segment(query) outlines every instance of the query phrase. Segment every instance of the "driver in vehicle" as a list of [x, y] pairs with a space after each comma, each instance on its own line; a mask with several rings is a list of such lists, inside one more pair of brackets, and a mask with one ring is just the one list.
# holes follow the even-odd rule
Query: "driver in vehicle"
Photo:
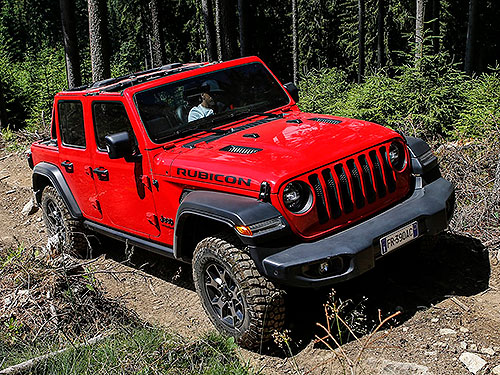
[[208, 80], [203, 83], [201, 87], [202, 91], [201, 96], [201, 103], [190, 110], [188, 117], [188, 122], [190, 122], [206, 117], [214, 115], [214, 110], [218, 106], [214, 98], [214, 94], [218, 94], [224, 92], [220, 88], [218, 84], [215, 80]]

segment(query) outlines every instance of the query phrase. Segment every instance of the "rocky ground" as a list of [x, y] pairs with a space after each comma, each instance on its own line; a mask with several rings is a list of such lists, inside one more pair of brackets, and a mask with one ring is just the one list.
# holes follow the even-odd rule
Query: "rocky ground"
[[[350, 373], [354, 366], [357, 374], [500, 374], [500, 252], [497, 242], [489, 247], [474, 238], [447, 232], [436, 239], [435, 243], [423, 248], [416, 244], [385, 259], [371, 272], [352, 282], [337, 286], [333, 297], [329, 290], [302, 291], [294, 289], [287, 294], [288, 317], [286, 331], [280, 334], [281, 345], [271, 345], [258, 353], [241, 350], [241, 357], [262, 374], [335, 374]], [[108, 295], [119, 298], [143, 319], [188, 337], [196, 336], [213, 328], [203, 312], [193, 286], [189, 267], [136, 249], [132, 254], [120, 243], [100, 238], [95, 244], [92, 256], [96, 258], [94, 271]], [[40, 211], [29, 215], [31, 194], [31, 173], [22, 154], [0, 150], [0, 246], [45, 246], [46, 239]], [[327, 327], [324, 303], [341, 309], [340, 315], [358, 335], [358, 340], [344, 336], [338, 348], [333, 340], [326, 339], [324, 343], [316, 341], [316, 337], [325, 337], [326, 333], [317, 323]], [[369, 334], [380, 320], [399, 311], [400, 313], [373, 334]], [[336, 325], [332, 322], [331, 331], [338, 341]]]

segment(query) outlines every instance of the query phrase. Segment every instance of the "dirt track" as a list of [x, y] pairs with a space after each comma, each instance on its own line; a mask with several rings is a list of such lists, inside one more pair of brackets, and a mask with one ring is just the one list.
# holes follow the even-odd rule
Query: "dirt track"
[[[492, 369], [500, 364], [500, 254], [498, 249], [485, 248], [477, 239], [447, 233], [439, 237], [432, 248], [420, 249], [414, 246], [388, 257], [372, 271], [355, 281], [335, 288], [337, 301], [351, 299], [361, 314], [350, 315], [358, 320], [352, 322], [368, 329], [378, 320], [378, 309], [384, 317], [399, 310], [403, 312], [392, 323], [376, 335], [379, 340], [364, 352], [359, 373], [376, 374], [471, 374], [458, 358], [465, 352], [476, 354], [488, 362], [477, 374], [493, 373]], [[96, 264], [96, 274], [109, 295], [120, 298], [143, 319], [154, 324], [159, 324], [186, 337], [192, 337], [213, 329], [203, 312], [193, 287], [189, 267], [139, 250], [135, 251], [128, 261], [123, 244], [103, 239], [100, 245], [95, 245], [93, 257], [100, 257]], [[329, 374], [344, 373], [336, 354], [354, 359], [367, 335], [362, 336], [360, 342], [354, 341], [345, 344], [334, 353], [323, 345], [314, 343], [314, 336], [325, 334], [315, 323], [325, 323], [323, 304], [328, 300], [328, 291], [290, 291], [287, 296], [288, 319], [287, 325], [295, 360], [289, 359], [279, 347], [265, 348], [262, 354], [241, 350], [241, 354], [255, 369], [267, 374], [297, 373], [297, 369], [315, 374]], [[46, 239], [40, 212], [30, 216], [21, 215], [22, 208], [31, 198], [31, 173], [22, 154], [14, 154], [1, 150], [0, 155], [0, 246], [44, 246]]]

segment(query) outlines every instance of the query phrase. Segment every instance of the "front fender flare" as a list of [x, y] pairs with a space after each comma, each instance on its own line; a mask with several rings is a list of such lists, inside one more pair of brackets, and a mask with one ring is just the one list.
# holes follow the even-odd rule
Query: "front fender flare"
[[[247, 245], [251, 245], [258, 241], [263, 241], [290, 233], [290, 229], [288, 224], [279, 211], [269, 203], [263, 202], [254, 198], [219, 192], [205, 191], [193, 191], [186, 196], [180, 205], [176, 216], [174, 232], [174, 257], [182, 257], [182, 238], [185, 230], [184, 226], [188, 218], [195, 216], [200, 216], [204, 218], [213, 220], [226, 225], [239, 237], [243, 244]], [[261, 235], [249, 236], [241, 235], [233, 228], [238, 225], [250, 226], [259, 223], [274, 219], [281, 224]]]

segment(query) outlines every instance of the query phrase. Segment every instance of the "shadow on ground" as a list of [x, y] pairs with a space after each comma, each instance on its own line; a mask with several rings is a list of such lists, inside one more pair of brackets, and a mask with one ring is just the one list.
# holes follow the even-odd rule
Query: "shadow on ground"
[[[468, 296], [477, 294], [487, 289], [490, 275], [490, 267], [488, 253], [479, 240], [469, 237], [447, 233], [437, 236], [433, 243], [424, 248], [420, 242], [416, 242], [388, 256], [378, 260], [374, 269], [358, 278], [335, 286], [332, 298], [332, 288], [314, 290], [308, 289], [299, 289], [287, 290], [286, 298], [287, 320], [285, 327], [291, 340], [291, 349], [294, 354], [299, 352], [318, 336], [325, 336], [325, 332], [316, 323], [326, 324], [324, 303], [346, 304], [343, 318], [350, 320], [349, 325], [361, 335], [367, 335], [378, 323], [379, 309], [383, 318], [397, 311], [402, 311], [391, 323], [392, 327], [401, 324], [412, 317], [419, 310], [424, 310], [453, 295], [460, 296]], [[190, 266], [137, 248], [127, 260], [124, 244], [108, 239], [101, 239], [101, 245], [96, 248], [104, 249], [109, 258], [128, 265], [183, 288], [194, 290]], [[263, 350], [267, 355], [290, 356], [289, 349], [285, 352], [272, 343]]]
[[451, 296], [469, 296], [477, 294], [487, 289], [490, 275], [490, 266], [488, 253], [479, 240], [466, 236], [444, 233], [437, 237], [432, 244], [425, 248], [422, 243], [416, 242], [385, 258], [380, 259], [373, 270], [354, 280], [335, 286], [333, 301], [331, 296], [332, 289], [311, 291], [298, 290], [290, 291], [288, 297], [288, 324], [296, 350], [299, 351], [317, 336], [325, 336], [325, 331], [316, 325], [317, 321], [322, 324], [326, 322], [324, 304], [334, 302], [338, 307], [341, 302], [351, 301], [340, 315], [350, 320], [350, 326], [362, 335], [370, 333], [379, 321], [379, 309], [383, 318], [400, 310], [400, 314], [389, 323], [393, 326], [399, 325], [411, 318], [417, 311], [427, 309]]

